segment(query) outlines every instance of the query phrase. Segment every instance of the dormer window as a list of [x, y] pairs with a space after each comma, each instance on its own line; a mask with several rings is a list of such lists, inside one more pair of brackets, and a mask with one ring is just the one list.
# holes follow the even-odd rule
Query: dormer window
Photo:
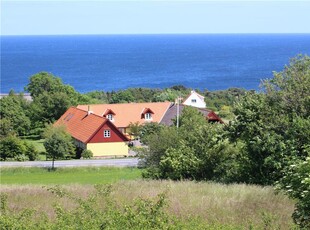
[[154, 114], [154, 112], [149, 108], [144, 108], [141, 114], [141, 118], [147, 120], [152, 120], [152, 114]]
[[116, 114], [110, 109], [106, 109], [106, 111], [102, 114], [104, 118], [105, 116], [108, 120], [113, 121], [114, 121], [114, 117]]
[[196, 103], [198, 101], [196, 99], [192, 99], [191, 101], [192, 103]]
[[108, 120], [113, 121], [114, 120], [113, 115], [114, 114], [107, 114], [106, 117]]
[[147, 120], [151, 120], [152, 118], [152, 114], [150, 113], [146, 113], [145, 116], [146, 121]]

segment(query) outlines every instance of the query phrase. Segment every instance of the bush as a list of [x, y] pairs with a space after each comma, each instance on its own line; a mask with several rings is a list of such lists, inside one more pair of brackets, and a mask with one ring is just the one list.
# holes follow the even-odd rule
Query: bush
[[[292, 216], [294, 220], [301, 228], [306, 229], [310, 229], [310, 156], [305, 161], [301, 161], [291, 166], [287, 169], [286, 174], [277, 184], [277, 188], [282, 189], [291, 197], [297, 199], [295, 210]], [[308, 150], [310, 151], [310, 147]]]
[[83, 159], [89, 159], [93, 157], [93, 154], [91, 150], [88, 150], [86, 149], [82, 151], [82, 155], [81, 153]]
[[14, 160], [17, 161], [27, 161], [29, 159], [26, 155], [22, 154], [20, 155], [18, 155], [14, 157]]
[[0, 140], [0, 156], [1, 160], [9, 160], [7, 159], [21, 161], [31, 160], [35, 160], [38, 154], [34, 146], [33, 145], [26, 142], [13, 135], [10, 135]]

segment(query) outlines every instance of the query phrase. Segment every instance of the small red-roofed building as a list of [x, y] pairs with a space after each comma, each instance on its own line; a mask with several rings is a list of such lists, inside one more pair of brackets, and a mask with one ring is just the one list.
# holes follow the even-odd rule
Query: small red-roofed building
[[[128, 156], [128, 143], [129, 139], [106, 117], [99, 116], [88, 111], [82, 110], [75, 107], [71, 107], [60, 117], [54, 125], [64, 125], [68, 133], [74, 138], [76, 146], [82, 149], [87, 149], [92, 151], [94, 157], [115, 156]], [[112, 110], [108, 114], [113, 114]]]

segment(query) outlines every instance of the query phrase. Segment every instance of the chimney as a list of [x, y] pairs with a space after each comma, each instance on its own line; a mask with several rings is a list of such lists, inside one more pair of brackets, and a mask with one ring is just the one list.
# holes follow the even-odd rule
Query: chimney
[[88, 110], [87, 111], [88, 115], [92, 114], [93, 113], [90, 109], [90, 105], [88, 105]]

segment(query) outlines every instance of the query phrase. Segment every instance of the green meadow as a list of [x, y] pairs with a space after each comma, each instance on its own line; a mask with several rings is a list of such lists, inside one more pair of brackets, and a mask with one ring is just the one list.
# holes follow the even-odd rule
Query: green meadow
[[24, 185], [27, 184], [41, 184], [47, 185], [56, 184], [60, 185], [67, 184], [80, 184], [84, 185], [99, 184], [105, 184], [114, 183], [118, 181], [125, 180], [132, 180], [136, 179], [141, 178], [141, 170], [136, 168], [99, 167], [83, 167], [61, 168], [56, 168], [53, 172], [48, 168], [24, 167], [21, 168], [18, 167], [14, 168], [1, 168], [1, 185], [8, 184]]

